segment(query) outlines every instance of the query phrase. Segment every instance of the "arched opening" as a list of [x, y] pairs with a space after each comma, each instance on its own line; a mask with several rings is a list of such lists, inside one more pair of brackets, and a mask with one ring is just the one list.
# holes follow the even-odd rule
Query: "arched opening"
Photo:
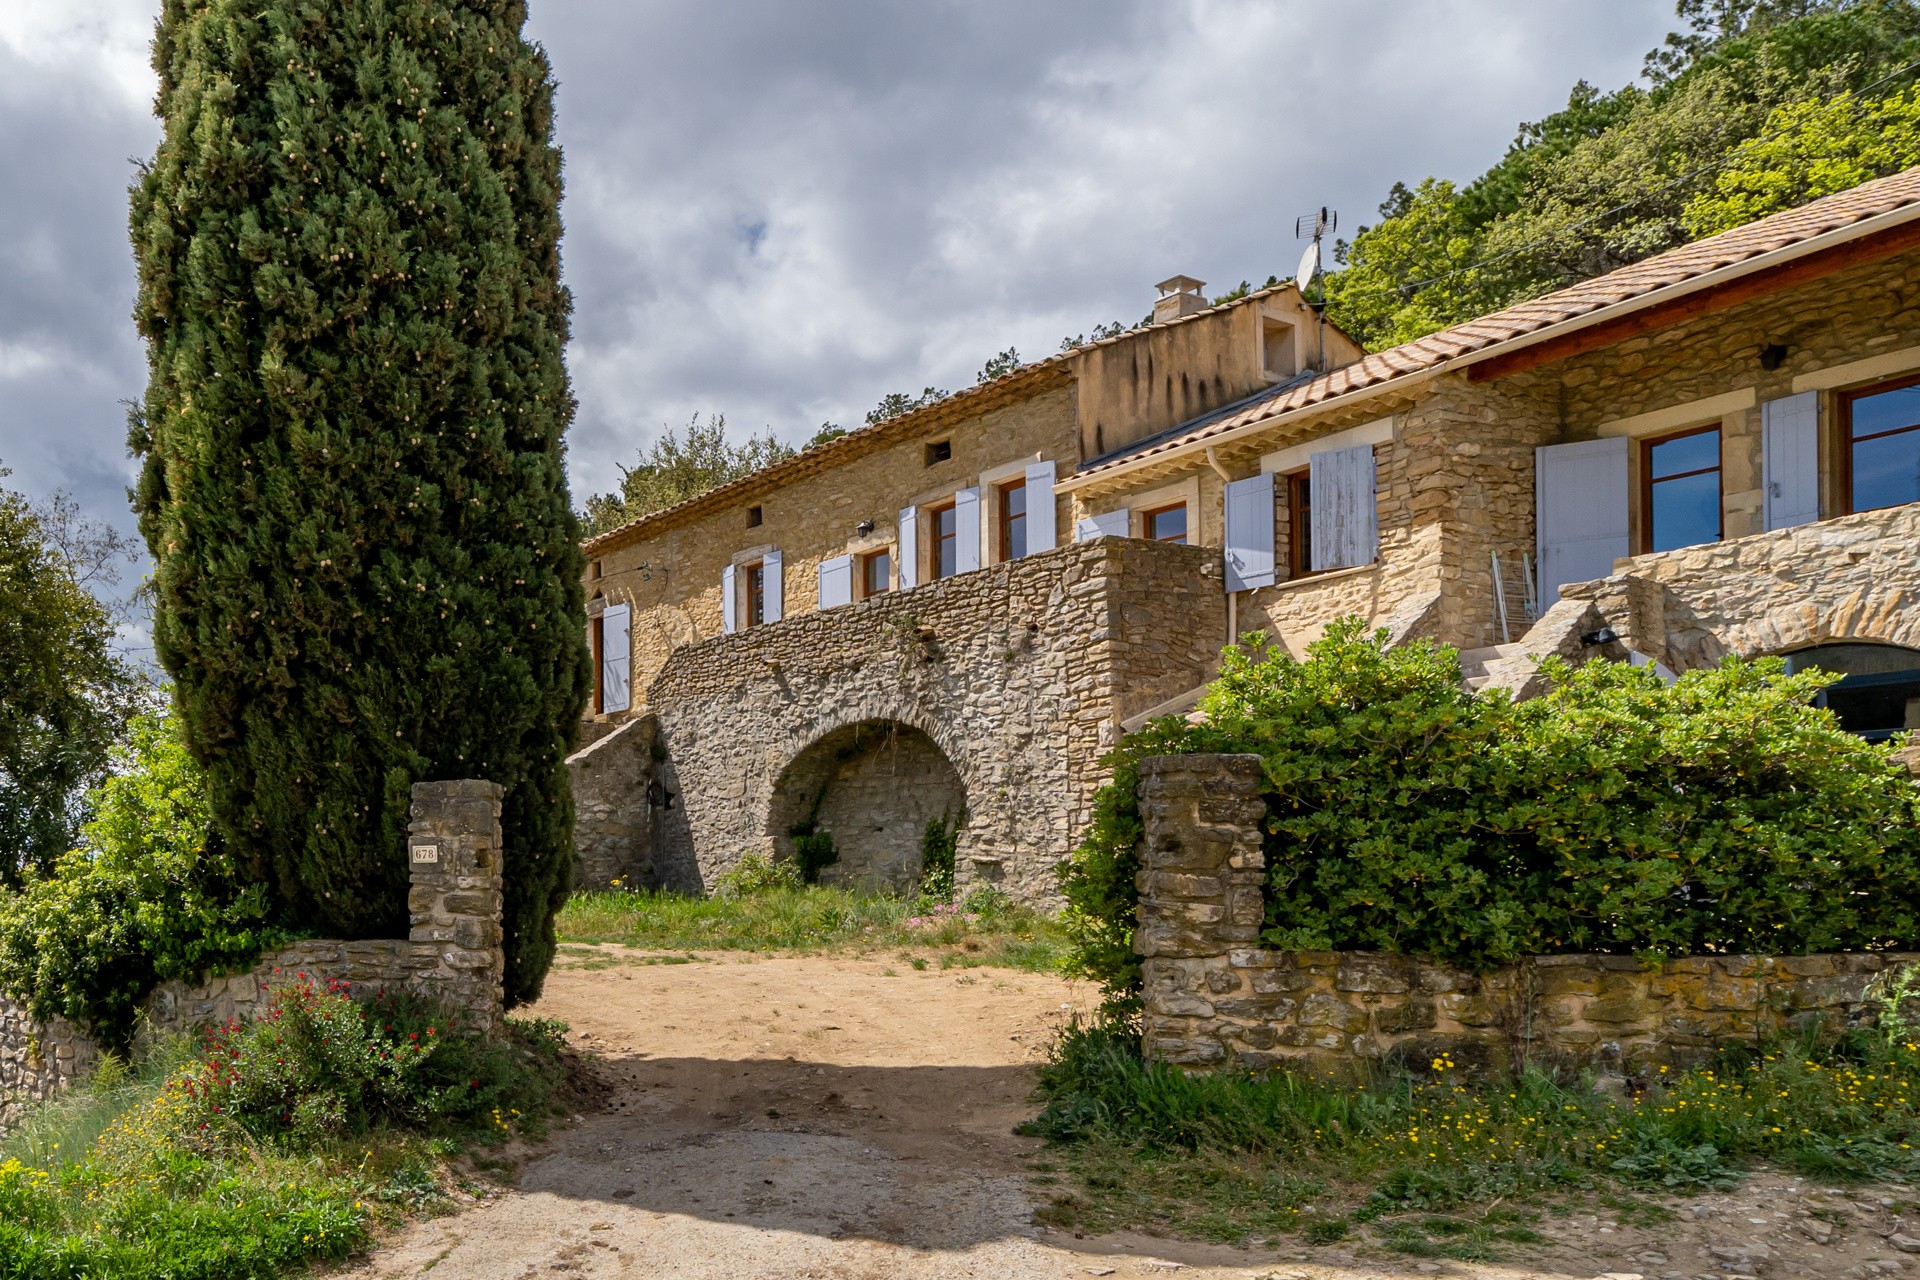
[[1882, 740], [1905, 730], [1920, 729], [1920, 650], [1890, 644], [1841, 642], [1819, 645], [1785, 655], [1790, 671], [1819, 670], [1844, 677], [1821, 694], [1818, 703], [1834, 711], [1846, 729], [1870, 740]]
[[819, 883], [871, 890], [911, 891], [922, 875], [922, 846], [929, 824], [940, 820], [951, 826], [964, 821], [966, 797], [961, 777], [937, 744], [925, 732], [893, 721], [872, 719], [829, 732], [799, 753], [780, 776], [769, 808], [768, 831], [780, 857], [796, 857], [796, 835], [816, 842], [822, 835], [832, 838], [833, 859], [818, 871]]

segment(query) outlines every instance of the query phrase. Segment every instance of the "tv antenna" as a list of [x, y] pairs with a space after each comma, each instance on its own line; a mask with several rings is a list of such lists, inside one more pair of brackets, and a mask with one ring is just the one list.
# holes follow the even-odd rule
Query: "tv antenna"
[[1296, 219], [1295, 233], [1297, 239], [1311, 239], [1300, 260], [1295, 277], [1296, 287], [1304, 294], [1322, 274], [1322, 241], [1325, 235], [1337, 228], [1337, 212], [1323, 207], [1315, 214], [1303, 215]]

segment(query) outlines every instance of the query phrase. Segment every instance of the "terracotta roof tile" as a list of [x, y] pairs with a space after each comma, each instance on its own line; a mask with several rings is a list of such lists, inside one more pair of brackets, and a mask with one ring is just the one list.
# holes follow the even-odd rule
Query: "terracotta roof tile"
[[1283, 388], [1235, 413], [1087, 468], [1080, 476], [1096, 475], [1118, 466], [1180, 450], [1244, 426], [1389, 382], [1605, 309], [1920, 202], [1920, 166], [1668, 251], [1609, 273], [1365, 357], [1304, 384]]

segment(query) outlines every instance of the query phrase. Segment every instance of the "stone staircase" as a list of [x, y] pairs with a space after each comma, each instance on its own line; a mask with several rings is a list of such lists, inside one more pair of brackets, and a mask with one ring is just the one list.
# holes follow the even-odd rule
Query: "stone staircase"
[[1476, 691], [1486, 686], [1490, 679], [1489, 665], [1498, 660], [1515, 656], [1527, 651], [1521, 641], [1461, 651], [1459, 657], [1463, 680], [1469, 690]]

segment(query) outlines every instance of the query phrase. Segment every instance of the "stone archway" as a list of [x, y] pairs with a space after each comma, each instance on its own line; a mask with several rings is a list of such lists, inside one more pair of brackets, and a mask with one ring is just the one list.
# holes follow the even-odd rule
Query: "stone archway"
[[965, 822], [966, 790], [961, 775], [938, 744], [926, 732], [895, 720], [870, 718], [829, 731], [800, 750], [780, 774], [769, 799], [765, 831], [779, 857], [794, 857], [796, 831], [824, 832], [832, 837], [837, 858], [819, 872], [820, 883], [872, 890], [910, 891], [920, 881], [922, 842], [930, 821]]

